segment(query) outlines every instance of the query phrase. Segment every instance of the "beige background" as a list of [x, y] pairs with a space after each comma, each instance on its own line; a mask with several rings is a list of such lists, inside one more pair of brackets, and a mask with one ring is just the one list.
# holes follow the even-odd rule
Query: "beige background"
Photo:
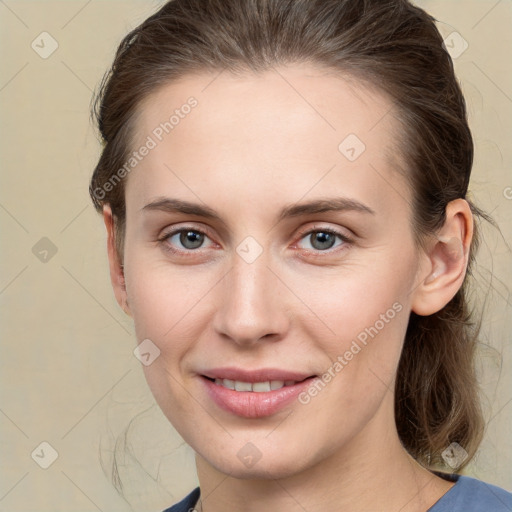
[[[92, 93], [110, 62], [120, 37], [154, 11], [160, 2], [138, 1], [44, 1], [0, 0], [0, 100], [1, 124], [0, 226], [2, 237], [0, 288], [1, 341], [0, 362], [0, 511], [93, 511], [162, 510], [197, 485], [191, 448], [186, 447], [155, 406], [132, 351], [135, 345], [132, 326], [116, 304], [109, 284], [103, 224], [88, 201], [88, 181], [100, 149], [88, 117]], [[512, 8], [511, 0], [442, 0], [418, 2], [440, 20], [439, 28], [455, 49], [464, 47], [451, 33], [456, 30], [468, 44], [467, 50], [455, 59], [456, 69], [466, 92], [477, 151], [471, 190], [477, 202], [495, 217], [503, 233], [488, 229], [480, 255], [475, 296], [485, 305], [486, 316], [481, 339], [486, 343], [480, 359], [485, 395], [485, 408], [489, 423], [482, 449], [467, 472], [512, 491], [512, 469], [511, 302], [512, 120], [512, 69], [510, 65]], [[125, 500], [119, 496], [103, 473], [99, 454], [107, 467], [114, 442], [128, 425], [127, 453], [119, 468], [125, 484]], [[58, 49], [45, 60], [31, 48], [32, 41], [45, 30], [58, 42]], [[38, 446], [45, 440], [59, 455], [47, 470], [38, 465], [50, 462], [51, 448]]]

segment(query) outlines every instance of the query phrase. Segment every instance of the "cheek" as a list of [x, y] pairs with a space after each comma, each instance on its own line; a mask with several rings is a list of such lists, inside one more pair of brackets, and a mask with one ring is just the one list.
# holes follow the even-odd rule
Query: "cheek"
[[381, 409], [384, 402], [389, 409], [387, 414], [392, 416], [392, 399], [396, 374], [409, 315], [405, 302], [406, 294], [401, 300], [396, 300], [397, 294], [388, 291], [380, 296], [368, 293], [356, 297], [351, 293], [351, 300], [340, 308], [331, 306], [331, 310], [325, 310], [325, 319], [335, 332], [336, 336], [316, 337], [317, 344], [322, 344], [322, 351], [327, 353], [331, 362], [324, 368], [318, 383], [299, 396], [299, 400], [309, 418], [318, 418], [318, 427], [308, 434], [308, 442], [320, 445], [327, 439], [331, 439], [331, 445], [342, 446], [363, 431]]
[[162, 342], [173, 339], [173, 347], [178, 348], [180, 339], [173, 335], [180, 331], [187, 322], [188, 316], [196, 316], [200, 310], [201, 297], [205, 295], [211, 287], [210, 280], [196, 271], [192, 277], [189, 269], [181, 269], [172, 268], [166, 261], [146, 257], [142, 251], [138, 253], [127, 254], [125, 266], [126, 289], [131, 312], [133, 317], [137, 334], [137, 339], [154, 338]]
[[134, 323], [137, 342], [148, 339], [159, 349], [159, 356], [148, 366], [142, 365], [147, 383], [159, 406], [173, 424], [178, 425], [182, 422], [187, 422], [187, 418], [190, 413], [190, 398], [185, 390], [187, 378], [183, 371], [183, 362], [196, 344], [199, 337], [197, 333], [205, 328], [202, 319], [206, 316], [205, 303], [200, 300], [207, 292], [205, 284], [199, 288], [200, 279], [192, 281], [181, 273], [160, 262], [155, 264], [137, 255], [132, 255], [126, 264], [126, 285], [129, 303]]
[[[408, 322], [410, 307], [410, 292], [413, 285], [415, 269], [415, 257], [412, 251], [408, 254], [402, 253], [400, 273], [396, 270], [395, 257], [381, 257], [369, 264], [353, 266], [333, 275], [331, 280], [321, 285], [310, 278], [303, 280], [302, 288], [295, 288], [318, 318], [309, 317], [309, 321], [305, 320], [302, 327], [328, 357], [331, 362], [324, 369], [324, 376], [332, 390], [336, 389], [344, 408], [356, 410], [366, 407], [370, 410], [374, 407], [370, 402], [385, 393], [387, 389], [392, 389]], [[361, 400], [362, 395], [366, 397], [365, 401]]]
[[157, 402], [173, 424], [187, 416], [187, 405], [190, 400], [183, 388], [188, 385], [187, 358], [197, 345], [203, 333], [208, 329], [214, 304], [211, 299], [218, 277], [211, 272], [198, 269], [192, 272], [189, 267], [178, 268], [172, 266], [161, 258], [157, 259], [142, 252], [133, 251], [126, 255], [125, 272], [128, 301], [133, 318], [137, 342], [148, 339], [157, 346], [160, 354], [151, 365], [143, 367], [147, 382]]
[[[343, 349], [350, 340], [358, 339], [362, 342], [377, 335], [389, 338], [401, 340], [407, 324], [407, 313], [410, 309], [410, 292], [413, 286], [415, 268], [414, 259], [404, 256], [400, 273], [395, 267], [394, 263], [386, 263], [385, 258], [362, 265], [355, 264], [332, 272], [329, 279], [318, 280], [311, 275], [295, 275], [294, 290], [316, 316], [315, 328], [319, 326], [327, 336], [326, 340], [332, 340], [333, 348], [340, 348], [336, 345], [341, 343]], [[311, 322], [311, 333], [313, 336], [313, 326]]]

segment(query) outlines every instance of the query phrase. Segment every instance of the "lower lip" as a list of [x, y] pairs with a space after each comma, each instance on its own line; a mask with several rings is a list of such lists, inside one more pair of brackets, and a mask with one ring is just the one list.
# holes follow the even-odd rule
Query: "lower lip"
[[315, 377], [311, 377], [296, 384], [267, 392], [247, 392], [231, 390], [204, 377], [200, 377], [206, 386], [206, 391], [214, 402], [221, 408], [240, 417], [249, 418], [257, 418], [269, 416], [281, 410], [296, 399], [301, 392], [310, 386]]

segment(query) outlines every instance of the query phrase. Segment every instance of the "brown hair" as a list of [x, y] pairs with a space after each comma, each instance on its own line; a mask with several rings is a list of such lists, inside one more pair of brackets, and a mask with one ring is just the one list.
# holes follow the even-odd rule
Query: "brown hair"
[[[99, 212], [105, 203], [111, 206], [116, 223], [118, 249], [122, 259], [125, 221], [124, 180], [112, 188], [104, 186], [128, 159], [135, 115], [142, 100], [161, 86], [187, 73], [204, 71], [259, 72], [280, 65], [307, 62], [339, 71], [380, 89], [390, 97], [403, 128], [400, 152], [406, 165], [404, 171], [413, 191], [414, 231], [419, 242], [428, 234], [434, 234], [444, 221], [447, 204], [454, 199], [466, 197], [473, 158], [473, 143], [467, 121], [465, 102], [454, 73], [453, 65], [432, 17], [406, 0], [172, 0], [125, 37], [118, 48], [112, 68], [103, 80], [95, 105], [95, 112], [104, 147], [90, 184], [90, 195]], [[424, 317], [411, 314], [396, 381], [395, 416], [401, 442], [411, 455], [427, 468], [449, 470], [440, 454], [453, 442], [460, 444], [470, 455], [459, 469], [474, 455], [482, 436], [483, 423], [474, 368], [477, 328], [470, 321], [466, 292], [469, 270], [462, 287], [453, 299], [438, 313]]]

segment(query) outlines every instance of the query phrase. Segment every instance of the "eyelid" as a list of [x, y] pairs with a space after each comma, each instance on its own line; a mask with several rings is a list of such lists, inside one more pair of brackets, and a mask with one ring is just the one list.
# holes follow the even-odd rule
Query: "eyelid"
[[164, 239], [172, 235], [176, 234], [180, 232], [189, 230], [190, 231], [196, 231], [202, 234], [206, 235], [210, 238], [212, 238], [210, 230], [206, 227], [201, 226], [201, 227], [194, 226], [193, 224], [187, 223], [183, 223], [182, 225], [178, 224], [168, 228], [164, 228], [161, 235], [159, 235], [159, 239]]
[[299, 233], [299, 240], [310, 234], [318, 232], [324, 232], [333, 234], [339, 236], [343, 240], [349, 242], [353, 241], [354, 236], [347, 233], [347, 229], [343, 230], [339, 228], [335, 228], [328, 226], [315, 225], [307, 228], [302, 229]]

